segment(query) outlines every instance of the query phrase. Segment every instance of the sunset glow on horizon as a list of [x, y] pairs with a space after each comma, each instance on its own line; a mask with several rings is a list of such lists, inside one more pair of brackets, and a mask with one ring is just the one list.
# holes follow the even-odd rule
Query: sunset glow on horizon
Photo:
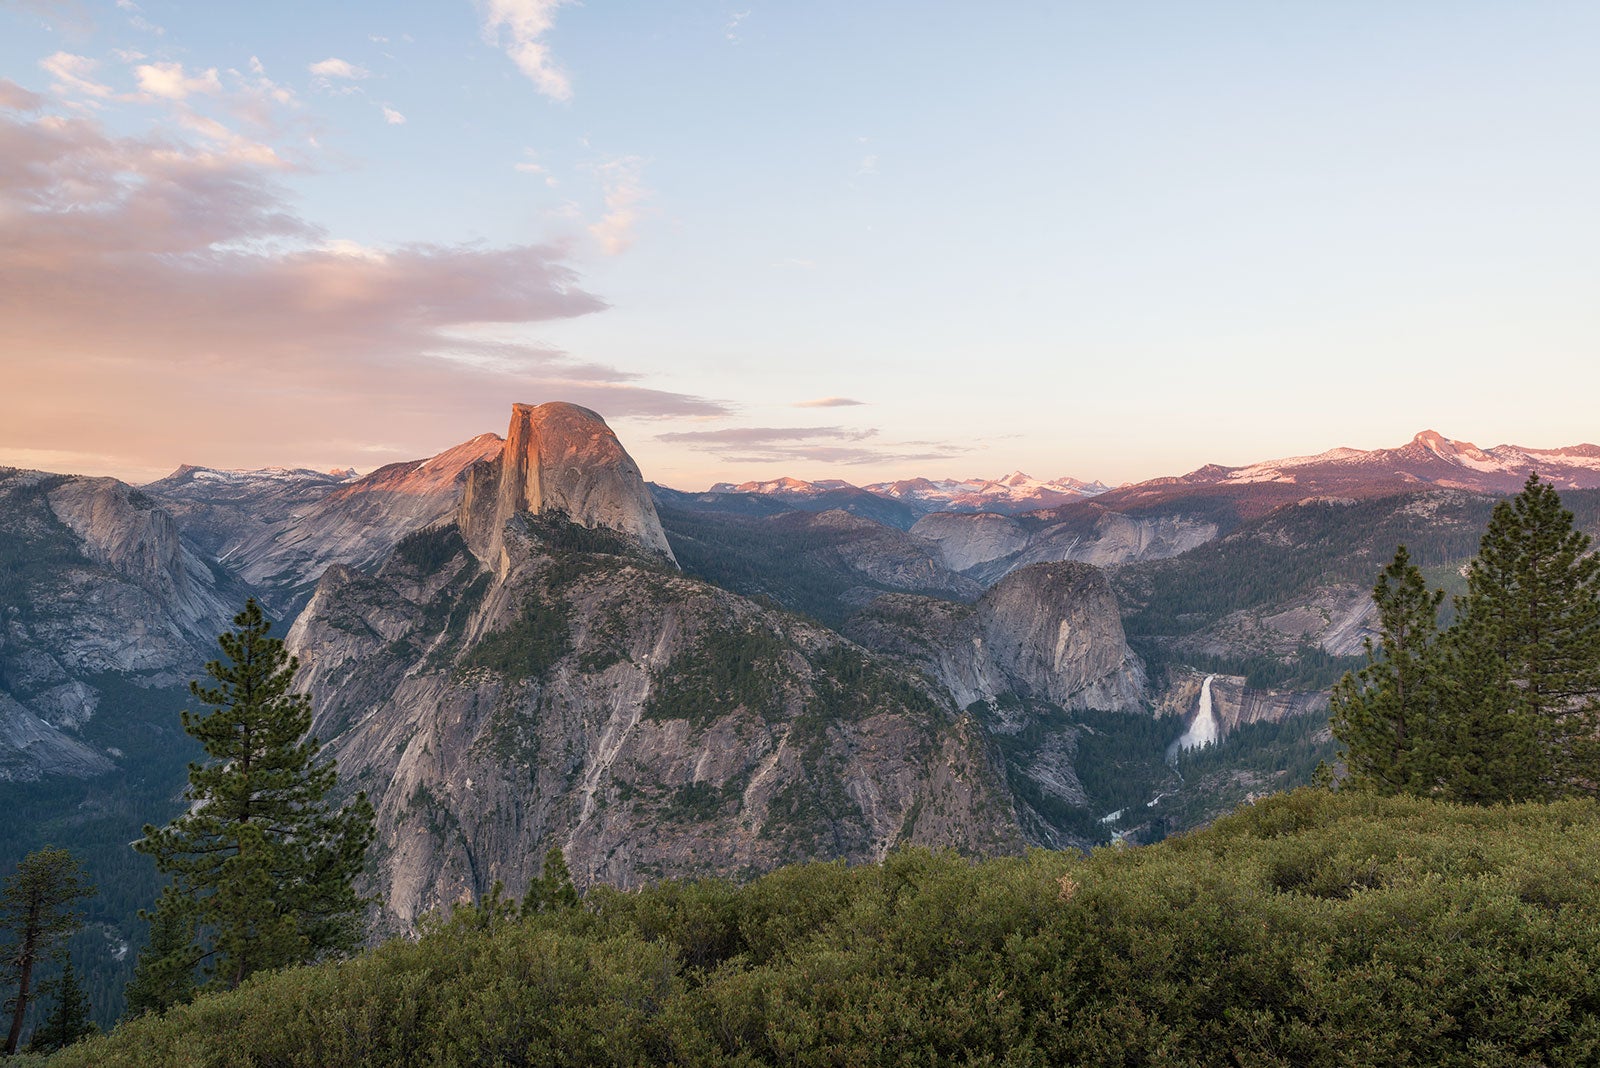
[[621, 3], [532, 0], [246, 5], [120, 0], [11, 0], [0, 17], [0, 464], [149, 481], [180, 465], [375, 469], [504, 429], [512, 402], [573, 401], [603, 414], [650, 480], [690, 490], [718, 481], [1035, 475], [1123, 482], [1330, 449], [1398, 446], [1426, 427], [1482, 445], [1552, 447], [1600, 441], [1593, 399], [1600, 391], [1600, 144], [1600, 7], [1556, 3], [1376, 5], [1181, 4]]

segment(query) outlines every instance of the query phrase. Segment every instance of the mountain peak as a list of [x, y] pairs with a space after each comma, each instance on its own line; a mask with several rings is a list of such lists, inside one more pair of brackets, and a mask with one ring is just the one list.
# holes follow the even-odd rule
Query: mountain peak
[[505, 523], [518, 512], [561, 511], [575, 523], [591, 527], [604, 526], [629, 535], [671, 560], [672, 553], [638, 467], [601, 416], [589, 409], [563, 401], [540, 404], [514, 403], [507, 435], [497, 457], [474, 466], [460, 508], [460, 524], [469, 541], [484, 557], [497, 555]]

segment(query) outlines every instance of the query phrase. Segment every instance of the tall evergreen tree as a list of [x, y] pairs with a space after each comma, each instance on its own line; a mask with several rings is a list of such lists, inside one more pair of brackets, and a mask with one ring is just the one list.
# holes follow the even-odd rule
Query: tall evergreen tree
[[92, 1022], [90, 1001], [78, 980], [70, 959], [67, 959], [60, 976], [47, 985], [54, 996], [54, 1004], [43, 1026], [36, 1030], [29, 1045], [30, 1052], [51, 1052], [61, 1049], [98, 1032], [98, 1027]]
[[1378, 608], [1379, 645], [1375, 649], [1370, 637], [1366, 642], [1367, 665], [1342, 679], [1332, 693], [1331, 714], [1333, 735], [1343, 744], [1349, 782], [1385, 793], [1430, 793], [1440, 777], [1440, 721], [1441, 683], [1438, 614], [1444, 591], [1430, 591], [1403, 544], [1374, 586], [1372, 597]]
[[318, 761], [319, 742], [310, 736], [310, 699], [290, 691], [298, 663], [270, 633], [271, 625], [253, 598], [218, 641], [226, 658], [205, 665], [215, 685], [191, 684], [191, 694], [212, 711], [182, 713], [183, 728], [202, 743], [211, 761], [189, 766], [188, 811], [162, 829], [149, 824], [136, 848], [153, 856], [160, 870], [175, 877], [170, 893], [189, 899], [196, 926], [208, 942], [195, 955], [218, 986], [233, 987], [255, 972], [306, 962], [359, 945], [366, 902], [352, 888], [373, 835], [373, 809], [362, 793], [338, 810], [326, 800], [337, 781], [334, 764]]
[[545, 855], [540, 875], [530, 882], [523, 899], [521, 911], [524, 916], [576, 908], [580, 902], [579, 894], [573, 882], [562, 852], [558, 847], [552, 847]]
[[1515, 498], [1497, 504], [1468, 575], [1468, 593], [1457, 602], [1458, 618], [1450, 630], [1453, 724], [1457, 744], [1451, 774], [1462, 800], [1489, 801], [1554, 798], [1572, 793], [1600, 793], [1600, 557], [1589, 554], [1592, 539], [1574, 528], [1572, 513], [1562, 507], [1557, 491], [1534, 474]]
[[202, 953], [197, 945], [192, 903], [189, 899], [175, 892], [164, 893], [153, 912], [143, 914], [150, 927], [150, 942], [140, 954], [132, 978], [126, 988], [126, 1013], [130, 1018], [148, 1012], [163, 1012], [176, 1005], [188, 1002], [194, 994], [194, 971]]
[[13, 1013], [4, 1053], [13, 1054], [19, 1048], [30, 998], [33, 973], [37, 963], [83, 924], [75, 905], [96, 892], [87, 882], [82, 866], [70, 852], [48, 846], [28, 854], [0, 890], [0, 930], [8, 931], [15, 942], [5, 961], [7, 976], [18, 985], [8, 1004]]

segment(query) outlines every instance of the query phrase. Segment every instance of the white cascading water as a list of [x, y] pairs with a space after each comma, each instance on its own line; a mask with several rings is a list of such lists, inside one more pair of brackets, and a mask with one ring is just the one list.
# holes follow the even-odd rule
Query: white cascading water
[[1215, 675], [1208, 675], [1203, 682], [1198, 711], [1194, 721], [1176, 743], [1177, 750], [1185, 750], [1217, 743], [1219, 729], [1212, 705], [1211, 686]]

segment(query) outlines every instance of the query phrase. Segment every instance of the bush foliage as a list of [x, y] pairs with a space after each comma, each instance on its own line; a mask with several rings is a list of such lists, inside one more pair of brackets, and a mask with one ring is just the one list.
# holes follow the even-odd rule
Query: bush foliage
[[1252, 805], [1206, 830], [1142, 849], [1050, 854], [981, 861], [915, 849], [891, 854], [881, 865], [809, 864], [783, 869], [743, 886], [716, 880], [678, 881], [631, 893], [596, 888], [579, 908], [487, 923], [472, 909], [412, 940], [391, 942], [355, 960], [258, 976], [238, 990], [135, 1021], [57, 1055], [51, 1065], [723, 1065], [1080, 1064], [1205, 1065], [1580, 1065], [1600, 1056], [1600, 806], [1589, 800], [1471, 809], [1423, 799], [1299, 790]]

